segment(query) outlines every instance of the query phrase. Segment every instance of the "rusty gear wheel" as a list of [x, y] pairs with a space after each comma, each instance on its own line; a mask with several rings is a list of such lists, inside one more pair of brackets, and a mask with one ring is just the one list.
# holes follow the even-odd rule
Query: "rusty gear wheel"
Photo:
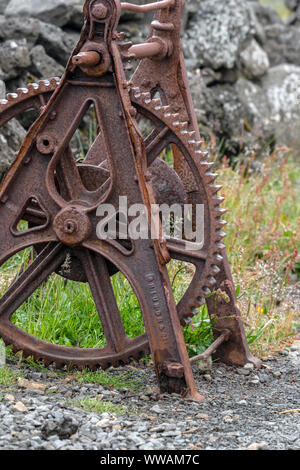
[[[168, 106], [162, 106], [160, 100], [152, 100], [149, 93], [141, 93], [136, 87], [131, 94], [132, 103], [139, 114], [150, 121], [154, 128], [150, 135], [145, 139], [149, 167], [154, 188], [157, 182], [156, 198], [160, 197], [159, 175], [165, 173], [163, 184], [169, 182], [167, 194], [171, 192], [174, 198], [180, 198], [179, 203], [183, 203], [183, 197], [193, 204], [203, 204], [205, 213], [205, 243], [200, 252], [186, 252], [182, 244], [169, 241], [168, 247], [172, 259], [194, 264], [195, 274], [191, 283], [177, 306], [178, 314], [183, 325], [187, 323], [191, 317], [197, 313], [197, 309], [212, 292], [216, 283], [214, 276], [219, 272], [218, 264], [222, 261], [221, 253], [224, 247], [222, 241], [225, 235], [222, 230], [225, 223], [222, 219], [225, 210], [220, 208], [223, 199], [217, 195], [220, 187], [213, 184], [217, 176], [210, 172], [211, 164], [206, 160], [207, 156], [201, 149], [201, 142], [194, 141], [194, 133], [187, 130], [187, 124], [179, 122], [177, 116], [172, 114]], [[52, 272], [58, 272], [63, 275], [61, 268], [67, 256], [71, 256], [75, 265], [75, 273], [65, 277], [81, 281], [89, 281], [92, 292], [98, 288], [95, 284], [96, 277], [85, 275], [85, 269], [97, 270], [97, 274], [105, 279], [103, 288], [107, 297], [105, 302], [116, 305], [111, 287], [107, 280], [107, 276], [114, 274], [118, 269], [111, 263], [103, 260], [98, 254], [67, 247], [63, 249], [61, 244], [50, 242], [34, 246], [37, 255], [26, 271], [20, 273], [0, 300], [0, 334], [7, 346], [12, 344], [14, 352], [22, 350], [25, 357], [33, 356], [35, 360], [43, 360], [46, 365], [53, 363], [59, 368], [65, 365], [81, 368], [89, 366], [90, 368], [116, 366], [127, 362], [132, 358], [138, 359], [149, 353], [148, 339], [145, 334], [134, 339], [124, 338], [122, 349], [114, 350], [109, 343], [104, 349], [90, 349], [72, 348], [46, 343], [18, 329], [10, 320], [13, 314], [20, 306], [40, 285]], [[33, 108], [41, 112], [59, 83], [58, 79], [54, 78], [30, 85], [25, 89], [19, 89], [16, 94], [9, 94], [5, 100], [0, 100], [0, 127], [10, 120], [23, 112]], [[159, 160], [160, 153], [169, 146], [176, 146], [183, 156], [194, 176], [193, 181], [185, 181], [184, 175], [177, 175], [175, 171]], [[33, 206], [28, 209], [28, 222], [34, 225], [39, 216], [38, 211], [33, 205], [39, 201], [32, 201]], [[114, 336], [114, 324], [107, 327], [110, 332], [110, 337]], [[97, 162], [106, 174], [105, 162]], [[8, 258], [0, 257], [0, 267]]]

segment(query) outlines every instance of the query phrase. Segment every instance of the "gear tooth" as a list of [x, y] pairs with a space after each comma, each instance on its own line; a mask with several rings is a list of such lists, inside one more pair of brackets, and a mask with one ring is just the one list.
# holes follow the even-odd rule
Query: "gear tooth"
[[26, 87], [22, 88], [18, 88], [17, 91], [19, 97], [21, 97], [28, 94], [28, 88], [24, 88]]
[[139, 361], [140, 357], [140, 354], [143, 352], [141, 351], [137, 351], [132, 354], [132, 359], [136, 361]]
[[197, 300], [199, 307], [204, 305], [205, 303], [205, 299], [202, 297], [198, 296], [197, 299]]
[[162, 104], [161, 99], [153, 99], [151, 103], [152, 107], [157, 111], [160, 111], [162, 108]]
[[139, 361], [148, 354], [148, 353], [143, 350], [140, 350], [139, 353], [139, 360], [138, 358]]
[[211, 190], [214, 193], [212, 194], [217, 194], [223, 187], [224, 186], [220, 185], [211, 184], [210, 186]]
[[41, 92], [46, 91], [47, 89], [46, 85], [45, 84], [41, 79], [38, 83], [38, 87]]
[[14, 93], [8, 93], [6, 98], [8, 102], [9, 101], [13, 101], [18, 98], [18, 94]]
[[188, 130], [187, 130], [188, 124], [188, 122], [184, 121], [185, 122], [180, 122], [179, 127], [180, 129], [185, 130], [186, 130], [186, 132], [184, 133], [188, 134]]
[[181, 325], [183, 326], [187, 326], [191, 323], [191, 319], [190, 317], [186, 317], [182, 319], [181, 320]]
[[221, 205], [224, 202], [225, 198], [220, 196], [214, 196], [213, 199], [214, 204], [217, 206]]
[[37, 90], [38, 90], [39, 86], [37, 83], [32, 83], [28, 84], [28, 90], [33, 92]]
[[180, 122], [179, 119], [179, 113], [176, 113], [171, 115], [173, 121], [173, 125], [175, 126], [178, 126]]
[[179, 130], [180, 128], [181, 134], [188, 134], [188, 122], [180, 122], [178, 126]]
[[215, 261], [218, 265], [219, 264], [223, 261], [223, 256], [219, 253], [215, 253], [214, 255], [215, 259]]
[[216, 265], [212, 265], [211, 268], [213, 273], [216, 275], [220, 273], [220, 268]]
[[[37, 363], [39, 363], [43, 361], [43, 358], [39, 355], [34, 355], [34, 361]], [[27, 353], [23, 352], [23, 355]], [[24, 357], [29, 357], [27, 356], [26, 356]]]
[[[189, 324], [191, 321], [191, 320], [195, 315], [195, 313], [194, 315], [190, 309], [186, 314], [185, 318], [184, 320], [185, 324]], [[198, 314], [198, 311], [197, 312]]]
[[3, 105], [3, 107], [7, 105], [8, 101], [7, 99], [2, 99], [1, 98], [0, 103], [1, 108]]
[[143, 101], [147, 104], [151, 103], [151, 96], [149, 92], [145, 92], [141, 94]]
[[217, 283], [216, 279], [212, 276], [209, 276], [207, 279], [208, 284], [212, 287], [213, 286]]
[[162, 102], [161, 104], [161, 99], [159, 98], [155, 98], [157, 99], [152, 99], [151, 101], [151, 105], [155, 107], [158, 106], [159, 106], [159, 110], [161, 108]]
[[217, 219], [217, 224], [216, 224], [218, 228], [222, 229], [223, 227], [227, 225], [227, 221], [223, 220], [224, 219], [219, 219], [218, 221]]
[[196, 143], [195, 138], [195, 136], [196, 132], [194, 131], [189, 132], [187, 134], [188, 138], [188, 142], [190, 145], [194, 145], [194, 147]]
[[225, 244], [221, 242], [217, 242], [216, 245], [220, 250], [222, 250], [226, 248]]
[[201, 149], [197, 149], [199, 150], [195, 150], [195, 152], [194, 152], [199, 159], [201, 160], [205, 158]]
[[21, 352], [21, 348], [16, 345], [12, 345], [12, 350], [14, 354], [17, 354], [20, 350]]
[[129, 364], [129, 359], [125, 357], [124, 359], [120, 360], [119, 361], [120, 368], [121, 367], [125, 365]]
[[188, 134], [189, 139], [193, 139], [194, 144], [196, 141], [194, 140], [195, 138], [196, 132], [194, 131], [189, 131]]
[[226, 233], [220, 230], [220, 231], [217, 232], [217, 234], [216, 241], [220, 242], [221, 241], [226, 237]]
[[165, 106], [161, 106], [163, 107], [161, 108], [165, 118], [170, 118], [171, 115], [172, 117], [171, 109], [169, 105]]
[[219, 174], [209, 172], [208, 170], [205, 174], [205, 176], [208, 182], [210, 183], [214, 182], [218, 175]]
[[132, 91], [135, 98], [138, 99], [141, 97], [141, 92], [139, 88], [140, 87], [134, 87], [130, 90]]
[[202, 293], [203, 292], [205, 297], [206, 297], [212, 294], [212, 292], [210, 288], [206, 286], [205, 285], [202, 289]]
[[200, 163], [202, 168], [207, 172], [211, 169], [214, 164], [214, 163], [206, 161], [203, 161]]
[[63, 362], [59, 361], [56, 361], [54, 362], [56, 369], [61, 369], [63, 368], [65, 364]]
[[[196, 143], [194, 144], [197, 150], [201, 150], [203, 145], [203, 140], [201, 139], [194, 142]], [[203, 155], [205, 156], [206, 152], [205, 152], [202, 150]]]
[[218, 216], [216, 217], [221, 217], [225, 214], [227, 213], [227, 209], [218, 207], [218, 208], [215, 209], [215, 214]]
[[41, 80], [38, 82], [38, 86], [41, 91], [47, 91], [50, 86], [50, 81], [48, 80]]
[[50, 85], [53, 87], [55, 87], [60, 84], [61, 79], [58, 77], [52, 77], [50, 80]]

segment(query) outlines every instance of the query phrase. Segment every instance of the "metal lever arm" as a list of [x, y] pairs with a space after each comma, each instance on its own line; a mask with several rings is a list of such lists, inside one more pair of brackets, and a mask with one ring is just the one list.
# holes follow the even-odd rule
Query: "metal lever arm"
[[144, 5], [137, 5], [129, 3], [121, 3], [121, 7], [123, 11], [132, 11], [140, 13], [145, 13], [158, 10], [161, 9], [165, 9], [174, 6], [175, 2], [175, 0], [163, 0], [155, 3], [152, 3]]

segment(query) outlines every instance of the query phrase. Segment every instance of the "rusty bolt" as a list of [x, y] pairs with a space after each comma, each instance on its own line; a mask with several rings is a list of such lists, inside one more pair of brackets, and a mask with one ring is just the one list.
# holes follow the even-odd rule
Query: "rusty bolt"
[[77, 224], [72, 220], [67, 220], [64, 227], [64, 232], [67, 234], [71, 234], [77, 231]]
[[70, 246], [74, 246], [78, 245], [84, 241], [89, 235], [91, 230], [91, 225], [90, 221], [88, 217], [83, 211], [81, 207], [71, 206], [65, 208], [58, 213], [55, 218], [53, 223], [53, 227], [60, 241], [66, 245]]
[[55, 120], [57, 116], [57, 112], [56, 111], [52, 111], [49, 116], [49, 118], [51, 121]]
[[132, 117], [136, 117], [137, 113], [137, 111], [134, 107], [130, 107], [130, 111], [129, 109], [130, 114]]
[[163, 367], [163, 372], [164, 372], [166, 376], [173, 378], [180, 378], [184, 376], [184, 368], [182, 364], [178, 363], [174, 363], [168, 362], [170, 363], [165, 363]]
[[72, 62], [74, 65], [81, 66], [81, 65], [90, 67], [95, 66], [99, 64], [101, 60], [101, 54], [95, 51], [89, 51], [87, 52], [81, 52], [73, 57]]
[[94, 5], [94, 6], [92, 9], [92, 14], [96, 19], [101, 20], [105, 19], [107, 15], [108, 10], [106, 6], [105, 5], [101, 3], [101, 4]]
[[148, 170], [145, 174], [145, 180], [146, 182], [150, 182], [152, 178], [152, 176], [150, 172]]
[[56, 141], [54, 137], [53, 139], [53, 136], [49, 134], [40, 134], [37, 138], [37, 143], [36, 143], [38, 151], [43, 154], [45, 155], [49, 155], [49, 154], [54, 152], [56, 148]]

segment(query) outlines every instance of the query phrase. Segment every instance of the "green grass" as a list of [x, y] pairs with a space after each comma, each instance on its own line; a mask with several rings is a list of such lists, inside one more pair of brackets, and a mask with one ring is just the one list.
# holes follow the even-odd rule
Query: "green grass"
[[286, 18], [291, 12], [287, 9], [285, 5], [284, 0], [260, 0], [260, 2], [261, 4], [270, 6], [275, 9], [280, 16], [284, 18]]
[[245, 168], [234, 171], [225, 165], [220, 171], [220, 178], [224, 186], [223, 193], [226, 199], [227, 214], [225, 219], [228, 220], [226, 245], [237, 289], [240, 307], [245, 321], [249, 342], [255, 353], [262, 354], [271, 349], [275, 349], [292, 335], [293, 322], [300, 316], [300, 312], [292, 309], [291, 294], [292, 286], [298, 271], [300, 244], [300, 207], [298, 203], [300, 199], [300, 171], [299, 160], [292, 155], [282, 155], [282, 150], [272, 155], [266, 162], [262, 173], [245, 176]]
[[105, 371], [92, 372], [88, 370], [76, 373], [76, 380], [80, 383], [87, 383], [98, 384], [106, 387], [110, 387], [118, 389], [123, 389], [138, 390], [145, 385], [134, 378], [134, 374], [130, 373], [114, 375]]
[[19, 374], [15, 373], [14, 371], [10, 370], [5, 367], [1, 367], [0, 370], [0, 386], [8, 387], [14, 384], [16, 381]]
[[82, 409], [87, 412], [91, 412], [100, 414], [105, 413], [110, 413], [120, 415], [126, 414], [127, 410], [123, 407], [119, 405], [116, 405], [110, 402], [105, 402], [96, 398], [88, 397], [83, 399], [71, 401], [68, 404], [71, 406], [76, 407]]

